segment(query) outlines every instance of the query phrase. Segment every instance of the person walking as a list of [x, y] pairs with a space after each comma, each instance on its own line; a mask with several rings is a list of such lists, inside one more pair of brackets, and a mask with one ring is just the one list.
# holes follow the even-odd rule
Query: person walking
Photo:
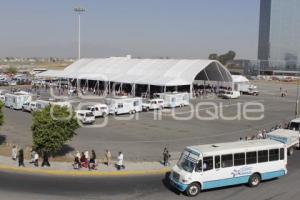
[[122, 152], [119, 152], [119, 154], [117, 158], [117, 165], [116, 163], [117, 167], [117, 170], [125, 169], [125, 166], [123, 164], [124, 156]]
[[13, 160], [16, 160], [17, 158], [18, 150], [16, 145], [14, 145], [12, 149], [12, 155], [11, 155]]
[[24, 152], [22, 148], [21, 148], [18, 153], [18, 157], [19, 167], [22, 167], [20, 166], [25, 167], [24, 162]]
[[43, 155], [43, 161], [41, 166], [44, 167], [44, 166], [49, 167], [50, 167], [49, 158], [49, 156], [47, 152], [44, 152]]
[[171, 156], [169, 153], [169, 152], [165, 146], [163, 153], [163, 162], [164, 166], [168, 166], [169, 164], [169, 159]]
[[105, 154], [106, 162], [107, 166], [109, 166], [111, 161], [111, 152], [107, 149], [106, 148]]
[[38, 162], [39, 158], [39, 156], [37, 152], [35, 152], [34, 159], [34, 166], [37, 167], [39, 166]]
[[94, 150], [92, 150], [91, 153], [91, 157], [89, 163], [89, 170], [96, 170], [96, 154]]

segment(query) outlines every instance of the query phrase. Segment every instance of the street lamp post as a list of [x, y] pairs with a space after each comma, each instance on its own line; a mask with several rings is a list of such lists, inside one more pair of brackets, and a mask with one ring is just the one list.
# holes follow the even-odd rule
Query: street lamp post
[[297, 117], [299, 113], [298, 114], [299, 110], [299, 75], [297, 78], [297, 91], [296, 104], [295, 113], [295, 117]]
[[80, 59], [81, 55], [81, 18], [80, 18], [82, 13], [83, 13], [87, 10], [84, 8], [78, 7], [73, 9], [76, 14], [77, 12], [78, 16], [78, 59]]

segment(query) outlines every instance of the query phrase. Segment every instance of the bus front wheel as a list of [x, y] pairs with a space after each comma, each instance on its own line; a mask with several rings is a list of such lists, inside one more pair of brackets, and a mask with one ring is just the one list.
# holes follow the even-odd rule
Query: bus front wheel
[[249, 183], [248, 183], [250, 187], [256, 187], [260, 184], [261, 178], [259, 174], [255, 174], [251, 175], [249, 179]]
[[200, 185], [197, 183], [191, 183], [186, 190], [187, 195], [191, 197], [197, 196], [200, 192], [201, 190]]

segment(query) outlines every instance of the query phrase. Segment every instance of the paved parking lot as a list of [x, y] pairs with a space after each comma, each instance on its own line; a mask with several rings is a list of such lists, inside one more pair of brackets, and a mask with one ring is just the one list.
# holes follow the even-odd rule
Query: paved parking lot
[[[280, 84], [269, 82], [258, 82], [257, 84], [261, 92], [260, 96], [243, 96], [237, 100], [233, 100], [213, 99], [209, 100], [199, 99], [193, 100], [193, 107], [200, 102], [215, 102], [218, 107], [218, 119], [212, 120], [198, 120], [196, 113], [201, 116], [208, 116], [207, 111], [215, 111], [211, 105], [201, 105], [197, 111], [191, 111], [191, 107], [177, 108], [175, 112], [177, 117], [184, 117], [193, 116], [188, 120], [175, 120], [168, 110], [162, 112], [160, 121], [154, 112], [140, 113], [130, 120], [127, 120], [128, 116], [110, 117], [107, 118], [108, 122], [106, 126], [99, 128], [86, 127], [78, 129], [76, 137], [68, 144], [73, 148], [80, 151], [94, 149], [99, 154], [103, 153], [106, 148], [110, 149], [114, 155], [120, 150], [124, 152], [126, 160], [147, 161], [155, 161], [160, 159], [163, 148], [167, 146], [175, 157], [187, 145], [221, 142], [236, 140], [247, 135], [254, 135], [257, 129], [270, 128], [276, 124], [286, 122], [294, 117], [295, 109], [296, 85], [290, 84]], [[30, 128], [31, 124], [31, 114], [18, 111], [14, 111], [4, 108], [5, 119], [5, 123], [1, 129], [2, 135], [6, 135], [6, 141], [24, 145], [31, 145], [32, 139]], [[242, 117], [240, 120], [222, 120], [220, 117], [220, 109], [224, 116], [233, 116], [237, 113], [238, 105], [242, 108], [248, 102], [255, 102], [264, 104], [264, 118], [260, 120], [252, 121], [247, 120]], [[279, 90], [280, 87], [288, 90], [288, 95], [284, 98], [280, 97]], [[102, 123], [104, 119], [98, 118], [96, 125]], [[255, 116], [259, 114], [251, 114], [251, 116]]]

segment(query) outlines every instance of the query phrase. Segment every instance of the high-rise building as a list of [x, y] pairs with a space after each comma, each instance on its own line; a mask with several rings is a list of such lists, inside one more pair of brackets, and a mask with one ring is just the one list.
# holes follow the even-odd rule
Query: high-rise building
[[300, 11], [300, 0], [260, 0], [260, 11], [259, 32], [258, 55], [258, 60], [260, 61], [262, 70], [300, 70]]

